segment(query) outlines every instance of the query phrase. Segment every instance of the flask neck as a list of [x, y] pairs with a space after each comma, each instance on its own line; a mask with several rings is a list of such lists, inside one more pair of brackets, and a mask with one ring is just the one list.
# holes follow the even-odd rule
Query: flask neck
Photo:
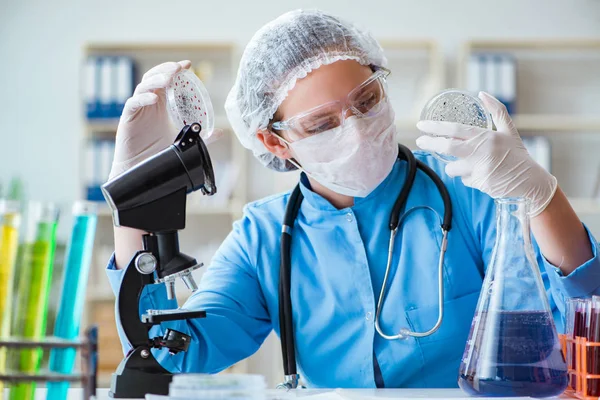
[[495, 200], [497, 211], [497, 238], [496, 243], [497, 251], [502, 251], [504, 248], [509, 247], [509, 252], [513, 252], [519, 247], [531, 247], [529, 210], [529, 202], [522, 198], [511, 198], [509, 199], [499, 199]]
[[482, 303], [481, 307], [485, 310], [516, 312], [543, 312], [552, 315], [549, 306], [545, 288], [533, 248], [529, 222], [529, 203], [523, 199], [500, 199], [496, 201], [497, 213], [497, 233], [495, 246], [485, 277], [486, 296], [487, 300]]

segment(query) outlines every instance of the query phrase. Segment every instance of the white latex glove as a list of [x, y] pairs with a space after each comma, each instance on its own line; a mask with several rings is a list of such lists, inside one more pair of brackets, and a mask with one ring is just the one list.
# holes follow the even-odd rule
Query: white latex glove
[[[145, 73], [140, 83], [136, 88], [132, 97], [127, 100], [117, 128], [114, 159], [109, 178], [110, 179], [126, 171], [142, 161], [166, 148], [173, 143], [179, 131], [171, 121], [166, 108], [166, 89], [170, 84], [174, 76], [183, 69], [188, 69], [191, 65], [191, 61], [182, 61], [178, 62], [167, 62], [154, 67]], [[201, 136], [207, 144], [216, 140], [223, 134], [219, 129], [212, 132], [203, 132]]]
[[424, 150], [441, 153], [457, 157], [458, 161], [450, 162], [444, 170], [450, 177], [460, 177], [465, 185], [480, 190], [493, 198], [520, 197], [528, 199], [531, 203], [530, 213], [532, 217], [539, 215], [551, 201], [557, 189], [557, 179], [533, 160], [525, 148], [518, 132], [504, 105], [488, 93], [480, 92], [479, 97], [483, 102], [485, 107], [490, 113], [498, 131], [454, 123], [446, 122], [421, 121], [416, 125], [420, 131], [429, 135], [444, 136], [442, 137], [422, 136], [417, 139], [417, 145]]

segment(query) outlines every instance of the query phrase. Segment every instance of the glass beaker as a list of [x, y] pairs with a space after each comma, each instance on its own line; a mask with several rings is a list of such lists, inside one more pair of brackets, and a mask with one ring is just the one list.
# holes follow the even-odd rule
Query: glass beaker
[[531, 241], [528, 211], [529, 205], [525, 199], [508, 198], [495, 200], [497, 225], [496, 241], [486, 273], [459, 372], [459, 387], [468, 394], [479, 396], [516, 396], [549, 397], [562, 393], [567, 388], [567, 368]]

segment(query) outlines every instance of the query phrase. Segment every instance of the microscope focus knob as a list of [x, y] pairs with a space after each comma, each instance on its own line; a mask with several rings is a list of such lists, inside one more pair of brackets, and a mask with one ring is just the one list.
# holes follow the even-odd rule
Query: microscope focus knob
[[149, 253], [141, 253], [136, 257], [135, 262], [135, 266], [138, 271], [142, 274], [146, 275], [151, 274], [156, 270], [157, 264], [157, 260], [153, 254]]

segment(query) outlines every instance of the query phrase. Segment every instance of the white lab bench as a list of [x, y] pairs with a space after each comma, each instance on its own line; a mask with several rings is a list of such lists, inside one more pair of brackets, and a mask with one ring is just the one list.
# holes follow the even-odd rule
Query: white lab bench
[[[323, 400], [395, 400], [426, 399], [464, 399], [468, 398], [461, 390], [457, 389], [348, 389], [326, 390], [313, 390], [309, 389], [286, 392], [279, 390], [269, 390], [265, 398], [268, 400], [279, 399], [284, 400], [288, 399]], [[68, 400], [82, 400], [82, 390], [75, 388], [69, 391]], [[98, 389], [97, 400], [109, 400], [108, 389]], [[46, 400], [46, 390], [42, 388], [36, 390], [36, 400]], [[548, 398], [546, 400], [571, 399], [571, 397], [561, 396], [562, 397]], [[522, 398], [504, 398], [514, 400]], [[503, 398], [493, 398], [496, 400], [503, 399]]]

